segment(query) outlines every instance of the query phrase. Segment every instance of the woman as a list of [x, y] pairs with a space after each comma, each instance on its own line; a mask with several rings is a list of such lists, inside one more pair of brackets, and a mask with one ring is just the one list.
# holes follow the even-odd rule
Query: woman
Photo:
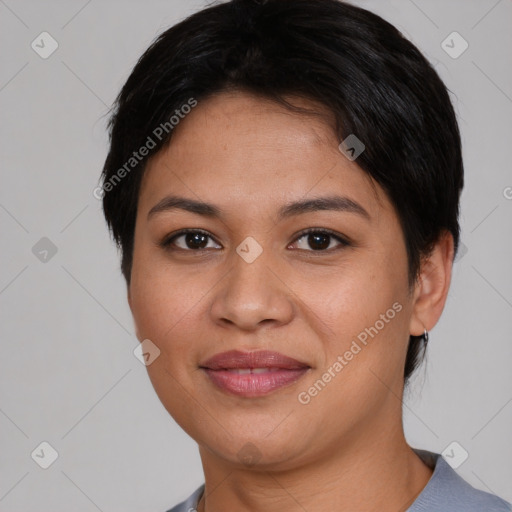
[[405, 384], [422, 357], [429, 333], [442, 313], [450, 283], [452, 264], [459, 241], [459, 198], [464, 180], [458, 125], [446, 88], [422, 54], [391, 25], [368, 11], [333, 0], [236, 0], [204, 9], [163, 33], [140, 59], [118, 97], [111, 121], [111, 146], [104, 168], [101, 194], [108, 224], [122, 252], [122, 270], [127, 283], [128, 298], [151, 380], [160, 400], [179, 425], [198, 443], [206, 482], [173, 511], [277, 510], [398, 511], [510, 511], [509, 504], [464, 482], [439, 454], [411, 448], [403, 435], [401, 403]]

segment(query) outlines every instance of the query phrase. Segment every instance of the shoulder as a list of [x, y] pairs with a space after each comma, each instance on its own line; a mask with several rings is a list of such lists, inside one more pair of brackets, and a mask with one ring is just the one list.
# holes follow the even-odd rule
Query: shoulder
[[166, 512], [196, 512], [196, 508], [199, 500], [201, 496], [204, 491], [204, 484], [197, 489], [184, 501], [178, 504], [171, 509]]
[[416, 499], [407, 512], [480, 512], [484, 510], [488, 512], [512, 512], [512, 505], [504, 500], [492, 494], [476, 489], [458, 475], [455, 471], [444, 459], [441, 455], [423, 450], [414, 450], [427, 463], [433, 464], [434, 472], [427, 485]]

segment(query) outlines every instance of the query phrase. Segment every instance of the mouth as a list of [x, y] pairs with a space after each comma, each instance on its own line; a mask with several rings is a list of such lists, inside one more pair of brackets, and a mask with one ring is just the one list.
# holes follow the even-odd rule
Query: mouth
[[230, 351], [216, 355], [204, 362], [199, 366], [206, 374], [211, 382], [219, 389], [230, 394], [245, 397], [254, 397], [263, 396], [282, 388], [290, 386], [301, 378], [311, 369], [309, 365], [277, 352], [267, 351], [252, 352]]

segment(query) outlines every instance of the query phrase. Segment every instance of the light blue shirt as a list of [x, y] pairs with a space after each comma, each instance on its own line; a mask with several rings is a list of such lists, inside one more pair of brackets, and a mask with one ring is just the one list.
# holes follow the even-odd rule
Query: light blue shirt
[[[476, 489], [460, 477], [450, 465], [438, 454], [424, 450], [413, 449], [427, 465], [434, 469], [432, 476], [426, 486], [406, 512], [512, 512], [512, 505], [495, 495]], [[184, 501], [167, 512], [195, 512], [199, 501], [204, 491], [204, 484]]]

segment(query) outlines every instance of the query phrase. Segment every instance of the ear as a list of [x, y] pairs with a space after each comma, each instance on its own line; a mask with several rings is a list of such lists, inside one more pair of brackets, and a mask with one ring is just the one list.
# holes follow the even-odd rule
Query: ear
[[438, 321], [444, 308], [451, 280], [454, 251], [453, 235], [445, 230], [436, 243], [430, 255], [424, 259], [421, 265], [420, 274], [415, 285], [414, 292], [413, 307], [410, 324], [410, 334], [417, 336], [424, 335], [424, 328], [428, 331], [432, 329]]

